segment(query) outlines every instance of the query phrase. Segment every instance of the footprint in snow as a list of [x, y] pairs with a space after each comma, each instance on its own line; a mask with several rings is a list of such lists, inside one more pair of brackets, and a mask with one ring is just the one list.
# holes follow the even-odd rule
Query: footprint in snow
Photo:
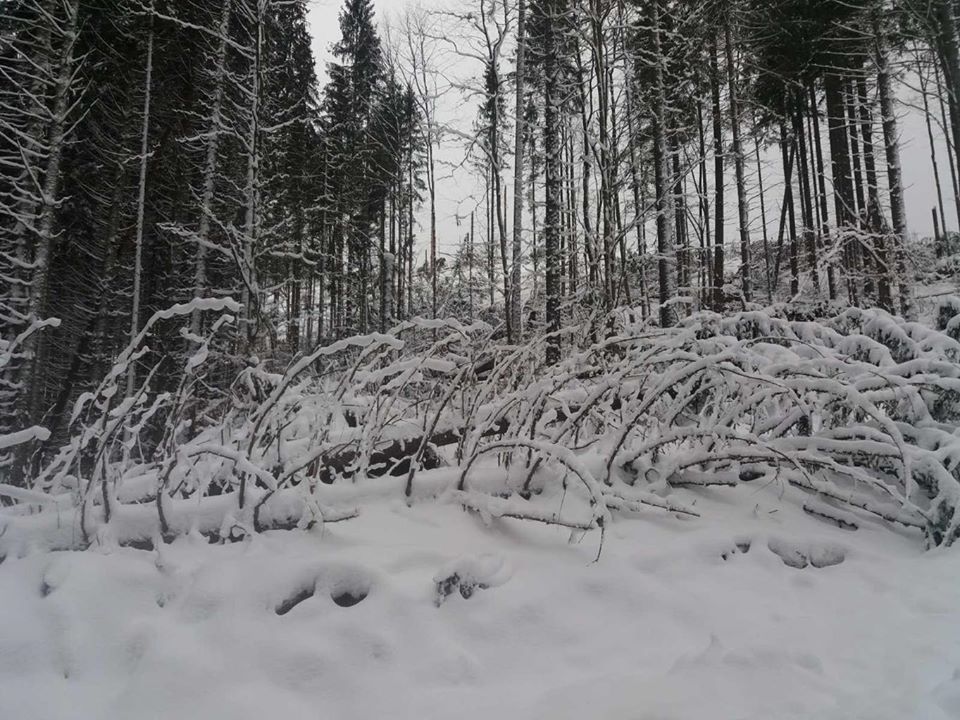
[[778, 538], [771, 538], [768, 543], [768, 548], [782, 560], [787, 566], [799, 569], [805, 568], [809, 565], [815, 568], [823, 568], [842, 563], [845, 558], [845, 551], [837, 546], [812, 543], [797, 543]]
[[511, 572], [502, 556], [491, 554], [482, 554], [475, 556], [462, 556], [446, 564], [434, 575], [435, 603], [438, 607], [451, 595], [457, 592], [465, 599], [469, 598], [479, 589], [486, 589], [501, 585], [509, 579]]
[[45, 569], [41, 578], [40, 591], [41, 597], [47, 597], [65, 581], [69, 573], [69, 567], [66, 560], [63, 557], [55, 556]]
[[370, 593], [373, 585], [373, 579], [370, 573], [359, 567], [339, 566], [325, 568], [314, 574], [292, 589], [287, 595], [275, 608], [276, 615], [284, 615], [303, 602], [319, 594], [327, 594], [335, 605], [345, 608], [354, 606], [365, 600]]
[[721, 553], [721, 558], [725, 561], [738, 554], [745, 554], [749, 552], [751, 548], [751, 540], [748, 538], [740, 538], [735, 540], [733, 548], [726, 550]]

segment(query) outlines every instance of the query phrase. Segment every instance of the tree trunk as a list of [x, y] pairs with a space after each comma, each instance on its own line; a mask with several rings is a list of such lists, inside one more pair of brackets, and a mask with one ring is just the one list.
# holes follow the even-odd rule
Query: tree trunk
[[899, 137], [887, 58], [882, 38], [878, 31], [876, 45], [877, 79], [884, 140], [894, 245], [893, 250], [896, 256], [897, 277], [899, 293], [900, 312], [906, 318], [910, 313], [910, 300], [906, 274], [904, 245], [907, 233], [899, 149]]
[[[193, 297], [203, 297], [207, 288], [206, 265], [207, 244], [210, 231], [210, 223], [214, 200], [224, 92], [229, 28], [232, 0], [223, 0], [218, 31], [218, 41], [213, 86], [213, 95], [208, 133], [207, 137], [197, 245], [195, 260]], [[198, 334], [200, 330], [201, 314], [198, 310], [191, 315], [191, 329], [194, 334]]]
[[934, 63], [936, 90], [935, 94], [938, 100], [941, 121], [947, 147], [947, 154], [952, 184], [953, 196], [958, 223], [960, 223], [960, 186], [957, 175], [958, 169], [955, 160], [955, 147], [958, 139], [953, 136], [947, 117], [943, 98], [945, 93], [938, 66]]
[[806, 249], [808, 265], [812, 280], [815, 293], [818, 297], [820, 292], [819, 275], [817, 265], [815, 234], [813, 212], [813, 196], [810, 185], [810, 176], [807, 161], [807, 153], [805, 133], [801, 111], [798, 107], [793, 113], [793, 128], [795, 141], [797, 145], [797, 154], [800, 159], [799, 175], [801, 196], [801, 206], [803, 217], [803, 231], [804, 245]]
[[[148, 150], [151, 104], [154, 38], [153, 25], [153, 3], [151, 2], [145, 71], [144, 92], [140, 151], [140, 160], [134, 260], [131, 316], [130, 321], [130, 342], [132, 343], [139, 332], [140, 301], [144, 231], [145, 199], [148, 162]], [[136, 380], [136, 362], [131, 362], [128, 369], [126, 392], [128, 397], [133, 394]]]
[[254, 314], [259, 315], [259, 302], [255, 266], [255, 247], [259, 222], [258, 214], [259, 206], [260, 156], [259, 138], [260, 132], [261, 59], [263, 35], [262, 0], [255, 0], [256, 7], [254, 44], [251, 65], [251, 80], [249, 96], [249, 135], [247, 141], [247, 171], [245, 193], [245, 212], [240, 273], [242, 286], [241, 336], [248, 350], [255, 339], [258, 330], [253, 321]]
[[724, 191], [724, 158], [722, 121], [720, 91], [720, 77], [718, 61], [719, 52], [716, 32], [711, 36], [710, 57], [710, 75], [712, 106], [715, 208], [714, 254], [712, 260], [714, 265], [713, 310], [721, 313], [724, 306], [724, 210], [725, 206]]
[[[67, 118], [70, 108], [69, 93], [73, 77], [74, 63], [74, 50], [77, 28], [79, 0], [63, 3], [66, 14], [65, 23], [64, 44], [57, 62], [53, 109], [48, 130], [48, 154], [43, 176], [42, 197], [37, 224], [37, 239], [33, 260], [33, 271], [27, 315], [30, 320], [39, 320], [45, 316], [49, 302], [49, 271], [61, 177], [60, 168], [67, 130]], [[43, 369], [46, 359], [47, 333], [41, 332], [30, 336], [24, 349], [31, 354], [26, 416], [29, 423], [34, 424], [41, 420], [43, 397]]]
[[[799, 292], [799, 258], [793, 189], [792, 169], [793, 161], [797, 154], [797, 141], [795, 137], [788, 143], [788, 138], [785, 123], [781, 122], [780, 130], [781, 148], [785, 169], [784, 200], [789, 226], [790, 249], [789, 253], [790, 271], [790, 291], [791, 299], [795, 299]], [[789, 156], [787, 149], [789, 144]]]
[[950, 0], [935, 0], [938, 26], [935, 41], [938, 56], [941, 66], [947, 91], [947, 95], [951, 129], [954, 140], [954, 149], [957, 166], [960, 170], [960, 120], [960, 53], [957, 46], [956, 29], [953, 17], [953, 10]]
[[769, 242], [767, 227], [766, 207], [765, 202], [762, 165], [760, 155], [760, 151], [759, 140], [755, 144], [755, 153], [761, 214], [761, 222], [763, 243], [765, 276], [765, 281], [768, 303], [772, 303], [773, 297], [771, 282], [770, 267]]
[[518, 4], [516, 64], [516, 122], [514, 144], [514, 193], [512, 255], [512, 276], [510, 286], [509, 311], [511, 315], [511, 324], [518, 338], [521, 336], [522, 321], [521, 314], [521, 292], [522, 235], [524, 198], [523, 178], [524, 156], [524, 133], [523, 110], [525, 74], [525, 0], [519, 0]]
[[680, 150], [675, 141], [667, 143], [672, 164], [672, 194], [675, 217], [676, 253], [677, 293], [687, 296], [690, 272], [689, 244], [686, 220], [686, 209], [683, 188], [683, 180], [680, 162]]
[[857, 79], [858, 104], [860, 113], [861, 145], [863, 150], [864, 166], [867, 188], [867, 216], [868, 228], [871, 234], [871, 248], [877, 270], [877, 301], [880, 307], [888, 311], [892, 311], [889, 281], [890, 274], [888, 264], [885, 237], [886, 222], [883, 217], [873, 140], [873, 120], [868, 100], [866, 81], [861, 74]]
[[[559, 110], [562, 99], [559, 74], [558, 29], [560, 18], [556, 12], [552, 12], [546, 19], [544, 65], [545, 88], [544, 101], [544, 145], [546, 188], [544, 224], [545, 258], [546, 332], [556, 334], [560, 329], [559, 263], [560, 163]], [[551, 366], [560, 360], [559, 336], [555, 335], [549, 339], [546, 349], [546, 363]], [[552, 3], [547, 6], [552, 10], [556, 9]]]
[[675, 238], [673, 222], [673, 204], [671, 200], [671, 184], [668, 178], [669, 155], [666, 134], [667, 108], [665, 80], [665, 59], [662, 47], [660, 18], [663, 0], [655, 0], [652, 4], [655, 71], [654, 151], [657, 201], [657, 235], [659, 290], [659, 314], [661, 327], [673, 326], [678, 320], [675, 306], [671, 302], [676, 294], [674, 269], [675, 259]]
[[853, 210], [855, 203], [850, 175], [849, 150], [845, 125], [845, 111], [843, 99], [843, 78], [832, 68], [825, 74], [825, 88], [827, 104], [828, 126], [833, 182], [835, 211], [840, 245], [844, 256], [848, 257], [847, 249], [850, 243], [850, 234], [855, 225]]
[[701, 288], [701, 303], [704, 308], [711, 305], [714, 285], [713, 276], [713, 260], [711, 254], [710, 208], [708, 190], [707, 149], [703, 113], [703, 103], [699, 101], [697, 111], [699, 148], [700, 152], [699, 172], [700, 176], [699, 203], [701, 228], [700, 237], [700, 262], [701, 274], [704, 275]]
[[725, 52], [728, 78], [730, 111], [733, 140], [733, 148], [737, 188], [741, 262], [742, 291], [745, 302], [750, 302], [752, 298], [751, 275], [751, 253], [749, 229], [748, 199], [745, 180], [744, 161], [740, 129], [739, 106], [737, 92], [737, 75], [734, 61], [732, 37], [729, 18], [727, 18], [724, 25], [725, 41]]
[[827, 266], [828, 298], [832, 301], [837, 298], [834, 264], [831, 255], [832, 251], [830, 236], [825, 167], [823, 156], [819, 118], [819, 112], [814, 81], [810, 81], [809, 88], [810, 107], [813, 124], [813, 134], [816, 157], [817, 189], [821, 221], [820, 231], [821, 239], [821, 245], [826, 247], [828, 254], [826, 260]]
[[[929, 81], [925, 78], [922, 63], [918, 60], [917, 67], [927, 135], [934, 182], [937, 198], [937, 205], [939, 209], [941, 218], [945, 218], [943, 198], [939, 168], [931, 119], [931, 114], [928, 99], [928, 89]], [[949, 136], [949, 128], [944, 127], [944, 134]]]

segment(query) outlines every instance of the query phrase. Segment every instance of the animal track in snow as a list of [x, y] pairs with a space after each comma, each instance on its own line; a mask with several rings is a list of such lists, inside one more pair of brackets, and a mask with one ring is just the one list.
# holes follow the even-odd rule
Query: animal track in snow
[[738, 554], [745, 554], [749, 552], [751, 548], [751, 540], [748, 538], [739, 538], [734, 541], [734, 546], [732, 549], [726, 550], [721, 553], [721, 558], [725, 561]]
[[294, 588], [275, 608], [276, 615], [285, 615], [298, 605], [324, 590], [336, 606], [345, 608], [354, 606], [366, 599], [372, 589], [373, 581], [369, 573], [363, 568], [347, 566], [331, 566], [320, 570], [307, 580]]
[[449, 596], [458, 591], [463, 599], [468, 599], [479, 589], [486, 589], [503, 584], [510, 576], [510, 571], [505, 562], [503, 557], [491, 554], [483, 554], [476, 556], [462, 556], [445, 565], [434, 577], [435, 591], [435, 604], [439, 607]]
[[794, 568], [801, 569], [811, 566], [815, 568], [823, 568], [842, 563], [845, 558], [845, 551], [837, 546], [811, 543], [798, 545], [797, 543], [778, 538], [771, 538], [768, 544], [768, 549], [779, 557], [787, 565]]

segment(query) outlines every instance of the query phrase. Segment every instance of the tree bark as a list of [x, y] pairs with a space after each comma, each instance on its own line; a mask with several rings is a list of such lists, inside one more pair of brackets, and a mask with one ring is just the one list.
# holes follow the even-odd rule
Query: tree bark
[[809, 88], [810, 108], [813, 125], [813, 134], [816, 159], [817, 191], [820, 213], [821, 223], [820, 227], [821, 249], [826, 248], [828, 254], [825, 259], [827, 266], [828, 298], [832, 301], [837, 298], [834, 264], [830, 254], [832, 250], [831, 246], [827, 197], [825, 175], [825, 165], [823, 157], [818, 105], [814, 83], [810, 81]]
[[900, 311], [905, 318], [910, 314], [910, 300], [906, 274], [904, 245], [907, 233], [906, 217], [904, 204], [898, 133], [893, 94], [890, 84], [890, 76], [888, 62], [882, 38], [878, 31], [876, 43], [877, 78], [886, 158], [890, 208], [893, 227], [894, 252], [896, 257], [897, 277]]
[[890, 274], [888, 264], [885, 237], [886, 224], [883, 215], [880, 197], [873, 136], [873, 120], [868, 100], [866, 81], [861, 74], [857, 79], [858, 104], [860, 115], [861, 139], [867, 188], [867, 221], [872, 240], [871, 247], [877, 272], [877, 300], [879, 307], [892, 312], [889, 280]]
[[550, 16], [545, 18], [546, 27], [544, 33], [544, 70], [545, 82], [544, 105], [544, 143], [546, 190], [544, 222], [545, 259], [546, 331], [553, 334], [546, 345], [546, 363], [551, 366], [560, 360], [559, 330], [560, 326], [559, 266], [560, 164], [559, 116], [561, 97], [558, 39], [560, 18], [554, 3], [549, 3]]
[[725, 50], [729, 91], [729, 101], [733, 142], [732, 150], [734, 157], [736, 182], [737, 186], [741, 265], [742, 289], [744, 300], [749, 303], [752, 298], [751, 271], [751, 249], [750, 245], [748, 200], [746, 188], [743, 151], [741, 137], [736, 69], [734, 61], [732, 36], [729, 17], [727, 17], [724, 25], [725, 39]]
[[[148, 147], [150, 122], [154, 40], [153, 23], [153, 3], [151, 2], [145, 69], [144, 92], [140, 152], [140, 160], [134, 260], [131, 316], [130, 321], [130, 343], [134, 341], [139, 331], [140, 300], [144, 233], [145, 199], [148, 164]], [[128, 397], [133, 395], [136, 379], [136, 362], [131, 362], [128, 369], [126, 391]]]
[[519, 0], [518, 4], [516, 64], [516, 122], [514, 144], [514, 193], [512, 255], [512, 275], [509, 305], [514, 332], [520, 337], [522, 325], [521, 310], [521, 292], [522, 235], [524, 200], [523, 174], [524, 162], [524, 122], [525, 50], [526, 41], [525, 34], [525, 18], [526, 10], [524, 0]]
[[819, 296], [820, 289], [819, 276], [817, 264], [813, 208], [814, 203], [810, 185], [810, 178], [807, 160], [807, 152], [804, 126], [801, 112], [798, 107], [793, 113], [793, 129], [795, 141], [797, 145], [797, 154], [800, 159], [799, 175], [801, 195], [801, 206], [803, 217], [803, 231], [804, 245], [806, 249], [809, 269], [815, 294]]
[[[197, 244], [195, 260], [193, 297], [202, 297], [207, 290], [206, 263], [207, 247], [215, 188], [225, 83], [227, 51], [232, 0], [223, 0], [218, 31], [218, 40], [213, 85], [213, 94], [205, 157]], [[191, 315], [191, 331], [195, 334], [200, 332], [201, 313], [197, 311]]]
[[720, 76], [718, 62], [719, 51], [716, 32], [711, 36], [710, 57], [710, 76], [712, 107], [715, 209], [714, 214], [715, 229], [714, 236], [714, 252], [712, 260], [714, 266], [713, 309], [717, 312], [722, 312], [724, 305], [724, 209], [725, 205], [724, 192], [724, 158], [722, 121], [720, 91]]
[[669, 159], [667, 137], [667, 109], [665, 79], [665, 59], [662, 46], [660, 21], [663, 0], [655, 0], [652, 4], [655, 68], [654, 150], [657, 200], [657, 230], [659, 293], [659, 314], [661, 327], [673, 326], [677, 321], [676, 307], [671, 303], [676, 294], [674, 266], [675, 262], [675, 238], [673, 222], [674, 209], [671, 200], [671, 186], [668, 169]]

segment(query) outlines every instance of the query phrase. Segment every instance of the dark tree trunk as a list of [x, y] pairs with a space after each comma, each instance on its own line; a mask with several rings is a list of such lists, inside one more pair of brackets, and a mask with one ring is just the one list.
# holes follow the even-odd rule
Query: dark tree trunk
[[[814, 84], [812, 80], [809, 85], [810, 110], [813, 123], [813, 134], [816, 157], [817, 189], [821, 221], [820, 231], [821, 243], [827, 248], [828, 254], [832, 251], [830, 240], [830, 235], [825, 166], [823, 156], [819, 118], [819, 110]], [[831, 301], [837, 298], [835, 273], [833, 260], [828, 255], [826, 259], [827, 265], [828, 297]]]
[[722, 312], [724, 305], [724, 164], [723, 133], [720, 94], [720, 76], [718, 62], [718, 46], [716, 33], [711, 37], [710, 58], [710, 76], [712, 107], [713, 132], [715, 208], [714, 215], [715, 227], [714, 240], [713, 271], [714, 284], [713, 291], [713, 309], [717, 312]]
[[801, 108], [797, 107], [793, 113], [793, 127], [794, 137], [797, 144], [796, 153], [800, 160], [799, 173], [798, 172], [801, 197], [801, 207], [803, 218], [803, 232], [804, 244], [807, 254], [807, 261], [815, 293], [819, 296], [820, 288], [817, 264], [813, 210], [813, 202], [807, 158], [806, 140]]
[[733, 141], [733, 150], [738, 201], [738, 210], [741, 262], [742, 292], [745, 301], [749, 302], [752, 298], [751, 267], [751, 253], [749, 229], [748, 200], [746, 188], [744, 161], [740, 129], [737, 74], [734, 61], [732, 35], [728, 16], [725, 23], [725, 47], [729, 92], [729, 101]]
[[[547, 343], [546, 354], [546, 363], [551, 366], [560, 360], [560, 345], [558, 333], [560, 329], [560, 298], [559, 294], [560, 264], [559, 252], [560, 190], [560, 171], [561, 161], [560, 152], [559, 113], [562, 100], [559, 73], [558, 30], [556, 26], [560, 21], [559, 13], [554, 12], [546, 19], [544, 72], [545, 80], [544, 109], [544, 143], [546, 195], [545, 200], [544, 229], [545, 257], [546, 331], [553, 334]], [[553, 2], [547, 6], [555, 9]]]

